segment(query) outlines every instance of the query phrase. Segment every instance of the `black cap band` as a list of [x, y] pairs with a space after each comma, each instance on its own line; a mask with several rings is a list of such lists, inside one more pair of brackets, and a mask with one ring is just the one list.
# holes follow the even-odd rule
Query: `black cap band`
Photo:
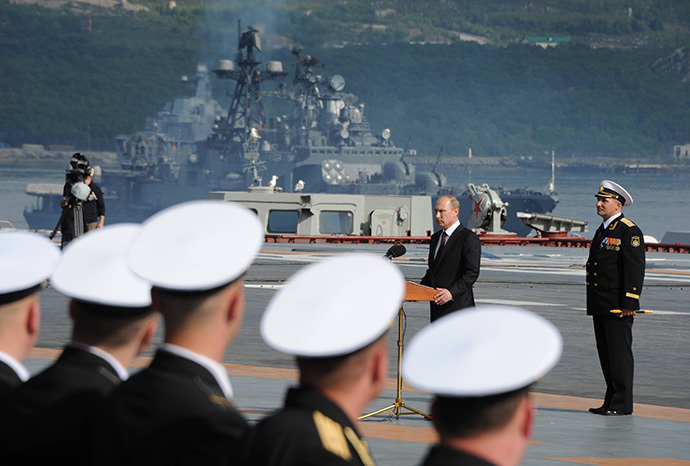
[[41, 287], [41, 283], [31, 287], [23, 290], [13, 292], [0, 295], [0, 305], [2, 305], [18, 301], [39, 291]]

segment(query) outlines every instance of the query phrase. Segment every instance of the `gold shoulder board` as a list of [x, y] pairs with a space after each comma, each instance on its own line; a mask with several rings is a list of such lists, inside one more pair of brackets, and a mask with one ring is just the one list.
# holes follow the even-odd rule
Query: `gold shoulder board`
[[323, 445], [324, 449], [342, 458], [348, 462], [351, 458], [351, 453], [342, 427], [340, 424], [324, 415], [318, 411], [313, 412], [313, 419]]
[[631, 227], [635, 226], [634, 222], [633, 222], [627, 218], [622, 218], [621, 221], [623, 223], [629, 227]]

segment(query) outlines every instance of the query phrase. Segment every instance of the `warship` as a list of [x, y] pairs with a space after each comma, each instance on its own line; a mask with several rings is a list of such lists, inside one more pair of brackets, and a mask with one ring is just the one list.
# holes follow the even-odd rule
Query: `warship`
[[[340, 74], [326, 75], [318, 59], [294, 47], [294, 75], [291, 85], [284, 82], [288, 75], [280, 61], [270, 61], [263, 65], [261, 58], [262, 47], [258, 31], [250, 26], [243, 33], [238, 22], [238, 45], [234, 60], [221, 59], [212, 71], [218, 79], [234, 82], [234, 90], [228, 110], [225, 114], [210, 94], [209, 72], [202, 66], [198, 67], [196, 93], [193, 97], [178, 99], [146, 122], [145, 131], [115, 138], [120, 169], [104, 170], [100, 185], [105, 192], [109, 223], [120, 221], [139, 221], [170, 205], [188, 200], [207, 198], [210, 191], [246, 191], [248, 187], [264, 185], [263, 175], [270, 177], [269, 187], [276, 187], [288, 192], [376, 195], [429, 195], [432, 203], [441, 195], [450, 193], [463, 198], [468, 195], [466, 186], [449, 186], [445, 176], [438, 170], [418, 171], [410, 161], [415, 150], [395, 146], [390, 127], [374, 133], [365, 114], [365, 105], [354, 95], [345, 91], [345, 80]], [[509, 208], [504, 228], [524, 235], [530, 232], [514, 215], [517, 210], [541, 213], [551, 212], [557, 203], [553, 195], [526, 190], [498, 191]], [[266, 99], [277, 99], [291, 103], [291, 110], [284, 115], [267, 117], [264, 103]], [[469, 201], [462, 203], [461, 220], [465, 223], [474, 207]], [[39, 228], [35, 223], [38, 207], [25, 213], [30, 228]], [[271, 90], [262, 89], [262, 83], [277, 81]], [[46, 199], [39, 202], [35, 206], [51, 206], [55, 203]], [[56, 219], [60, 212], [52, 212]], [[30, 194], [41, 196], [34, 190]]]

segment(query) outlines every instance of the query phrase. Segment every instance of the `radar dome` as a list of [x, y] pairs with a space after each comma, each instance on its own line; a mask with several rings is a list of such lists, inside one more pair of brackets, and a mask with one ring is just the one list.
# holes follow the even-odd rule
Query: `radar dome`
[[267, 71], [272, 72], [278, 73], [282, 73], [283, 71], [282, 62], [278, 61], [269, 61], [266, 66]]
[[219, 59], [217, 66], [218, 70], [223, 71], [233, 71], [234, 69], [234, 64], [232, 60], [226, 59], [221, 59], [220, 61]]

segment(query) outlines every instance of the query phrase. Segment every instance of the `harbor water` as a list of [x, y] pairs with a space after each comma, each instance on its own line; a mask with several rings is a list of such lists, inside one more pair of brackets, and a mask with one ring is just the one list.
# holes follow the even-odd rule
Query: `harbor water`
[[[690, 231], [690, 205], [687, 201], [690, 196], [690, 173], [629, 173], [607, 174], [602, 171], [582, 172], [560, 172], [556, 169], [556, 190], [559, 203], [551, 214], [588, 221], [588, 232], [582, 235], [590, 239], [601, 220], [596, 214], [594, 195], [602, 179], [612, 179], [626, 188], [634, 198], [634, 205], [624, 209], [625, 215], [635, 221], [646, 235], [651, 235], [660, 241], [667, 231]], [[35, 197], [26, 194], [26, 184], [31, 183], [64, 183], [64, 170], [58, 167], [18, 166], [0, 166], [0, 220], [10, 221], [16, 228], [28, 228], [22, 212], [35, 202]], [[474, 168], [470, 171], [462, 169], [446, 174], [449, 184], [460, 186], [471, 182], [477, 185], [485, 183], [495, 187], [501, 186], [508, 189], [525, 188], [540, 191], [546, 186], [550, 178], [550, 171], [530, 169], [507, 169]]]

